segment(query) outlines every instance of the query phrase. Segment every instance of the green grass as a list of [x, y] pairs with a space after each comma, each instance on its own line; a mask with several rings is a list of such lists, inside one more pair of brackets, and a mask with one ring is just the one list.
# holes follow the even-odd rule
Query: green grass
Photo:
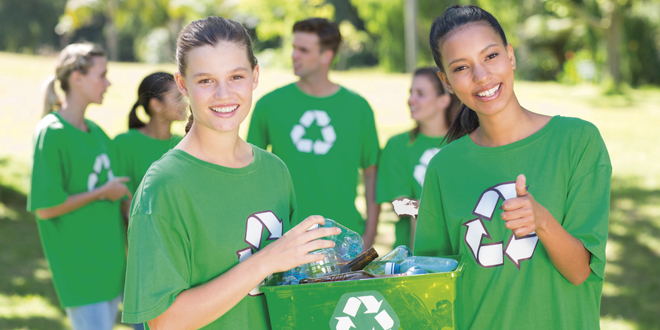
[[[613, 166], [610, 236], [608, 241], [606, 275], [601, 308], [601, 324], [603, 329], [660, 329], [656, 314], [660, 309], [660, 191], [660, 153], [655, 145], [660, 139], [660, 88], [650, 87], [628, 91], [625, 95], [603, 96], [599, 87], [590, 85], [567, 86], [554, 83], [516, 82], [516, 94], [525, 108], [542, 113], [579, 117], [592, 122], [599, 128], [609, 150]], [[48, 58], [0, 53], [0, 134], [0, 329], [68, 329], [67, 320], [59, 306], [41, 248], [34, 216], [25, 210], [31, 152], [32, 131], [41, 116], [39, 85], [53, 70], [54, 58]], [[410, 82], [408, 75], [361, 71], [355, 72], [332, 72], [332, 79], [364, 96], [374, 108], [381, 144], [385, 144], [388, 138], [411, 127], [406, 101]], [[174, 65], [155, 66], [140, 64], [109, 63], [109, 78], [112, 83], [102, 106], [91, 106], [87, 116], [100, 124], [111, 137], [125, 130], [128, 112], [135, 101], [137, 87], [142, 77], [156, 70], [174, 71]], [[255, 92], [254, 100], [273, 89], [296, 79], [290, 72], [262, 67], [260, 85]], [[389, 206], [384, 206], [376, 248], [382, 254], [391, 249], [395, 217]], [[361, 193], [356, 204], [364, 211]], [[244, 137], [248, 127], [244, 124], [240, 132]], [[182, 123], [176, 125], [175, 130], [182, 132]]]

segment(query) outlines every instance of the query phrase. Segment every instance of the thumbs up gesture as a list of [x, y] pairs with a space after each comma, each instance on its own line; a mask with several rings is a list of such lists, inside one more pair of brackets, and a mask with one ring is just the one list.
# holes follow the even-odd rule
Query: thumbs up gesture
[[549, 213], [543, 206], [536, 202], [531, 193], [526, 190], [526, 177], [521, 173], [516, 180], [516, 198], [509, 199], [503, 202], [502, 207], [503, 211], [501, 217], [506, 223], [506, 228], [511, 229], [516, 236], [521, 237], [534, 233], [537, 229], [541, 228], [546, 220]]

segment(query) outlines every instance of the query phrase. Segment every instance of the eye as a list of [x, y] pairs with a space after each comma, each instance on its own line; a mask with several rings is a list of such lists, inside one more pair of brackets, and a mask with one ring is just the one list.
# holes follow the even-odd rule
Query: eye
[[234, 80], [238, 80], [244, 78], [242, 75], [235, 75], [230, 79]]
[[492, 59], [498, 56], [500, 54], [498, 53], [491, 53], [493, 54], [489, 54], [487, 57], [487, 59]]
[[464, 66], [458, 66], [454, 68], [453, 71], [453, 72], [457, 72], [465, 70], [468, 67]]
[[200, 84], [207, 84], [211, 82], [211, 80], [209, 79], [202, 79], [197, 82]]

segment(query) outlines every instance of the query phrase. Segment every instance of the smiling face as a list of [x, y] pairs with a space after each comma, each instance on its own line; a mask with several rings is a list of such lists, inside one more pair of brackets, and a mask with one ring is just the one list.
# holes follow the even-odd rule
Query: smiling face
[[411, 112], [411, 118], [418, 122], [423, 122], [431, 120], [439, 116], [443, 116], [445, 109], [448, 105], [450, 100], [448, 95], [442, 94], [438, 95], [436, 88], [431, 80], [427, 76], [421, 75], [416, 75], [413, 79], [410, 91], [410, 95], [408, 102]]
[[234, 42], [222, 41], [213, 46], [207, 45], [195, 48], [188, 52], [185, 76], [180, 73], [175, 73], [175, 79], [181, 93], [189, 98], [194, 117], [194, 127], [213, 130], [219, 132], [234, 132], [238, 134], [239, 126], [249, 113], [252, 101], [252, 91], [257, 87], [259, 71], [257, 66], [252, 70], [245, 47]]
[[92, 64], [85, 75], [75, 70], [75, 78], [73, 74], [71, 78], [76, 80], [74, 84], [87, 101], [91, 103], [101, 104], [103, 100], [103, 96], [110, 84], [109, 80], [107, 78], [107, 59], [102, 56], [93, 56], [90, 60]]
[[492, 115], [497, 114], [509, 107], [518, 106], [513, 90], [515, 59], [512, 47], [504, 44], [501, 38], [494, 29], [485, 23], [469, 23], [448, 35], [440, 47], [444, 72], [441, 77], [448, 90], [453, 91], [464, 104], [480, 115]]

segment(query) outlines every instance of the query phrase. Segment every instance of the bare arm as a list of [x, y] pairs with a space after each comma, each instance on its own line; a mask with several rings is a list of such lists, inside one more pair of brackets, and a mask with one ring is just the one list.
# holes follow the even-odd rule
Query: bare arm
[[125, 196], [132, 198], [132, 195], [124, 183], [129, 181], [129, 177], [116, 177], [93, 191], [80, 193], [68, 196], [64, 203], [50, 208], [38, 209], [36, 212], [41, 220], [47, 220], [72, 212], [100, 199], [106, 199], [114, 201]]
[[525, 190], [525, 175], [520, 175], [517, 179], [516, 184], [517, 198], [506, 200], [502, 206], [503, 212], [501, 216], [506, 223], [506, 228], [511, 229], [516, 236], [525, 236], [535, 231], [539, 239], [548, 253], [552, 263], [563, 276], [574, 285], [581, 285], [591, 274], [590, 261], [591, 254], [580, 241], [565, 230], [547, 209], [534, 200], [533, 196]]
[[363, 170], [365, 189], [365, 195], [367, 210], [367, 215], [365, 231], [363, 235], [364, 246], [365, 250], [371, 247], [374, 243], [377, 232], [380, 210], [380, 205], [376, 203], [375, 198], [376, 191], [377, 169], [376, 165], [373, 165]]
[[311, 216], [260, 251], [241, 262], [228, 271], [203, 285], [183, 291], [177, 297], [175, 301], [163, 314], [148, 322], [150, 329], [158, 330], [165, 329], [198, 329], [212, 322], [222, 316], [238, 303], [254, 288], [270, 274], [285, 271], [303, 264], [320, 260], [325, 256], [317, 254], [310, 255], [309, 252], [321, 248], [328, 248], [334, 246], [334, 242], [330, 240], [317, 240], [317, 238], [340, 233], [338, 228], [321, 228], [308, 231], [306, 230], [316, 223], [324, 224], [324, 218], [320, 216]]

